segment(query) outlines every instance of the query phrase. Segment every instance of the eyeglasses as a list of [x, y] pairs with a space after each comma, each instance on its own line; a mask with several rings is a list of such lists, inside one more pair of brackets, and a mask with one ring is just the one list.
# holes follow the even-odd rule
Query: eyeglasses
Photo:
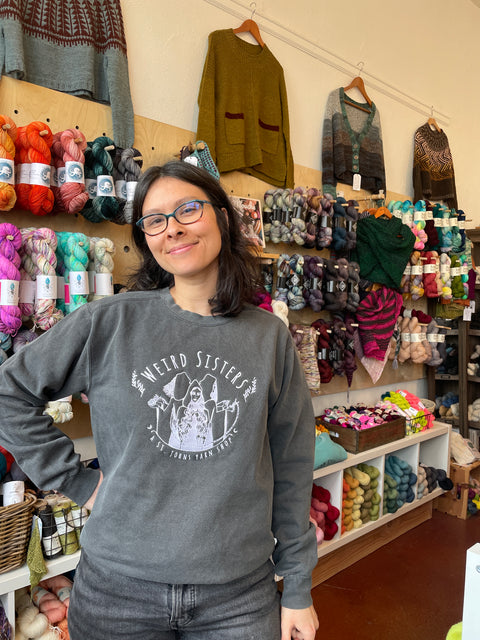
[[181, 204], [171, 214], [155, 213], [149, 214], [139, 219], [135, 224], [147, 235], [154, 236], [164, 232], [167, 229], [169, 218], [174, 217], [177, 222], [183, 225], [193, 224], [201, 218], [203, 213], [204, 204], [213, 204], [206, 200], [195, 199]]

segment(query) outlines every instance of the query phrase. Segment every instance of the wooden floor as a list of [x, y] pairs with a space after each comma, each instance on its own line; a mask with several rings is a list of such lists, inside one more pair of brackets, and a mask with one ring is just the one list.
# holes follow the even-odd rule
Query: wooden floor
[[315, 587], [312, 592], [314, 604], [319, 618], [320, 627], [315, 640], [444, 640], [451, 626], [462, 620], [466, 554], [467, 549], [480, 541], [480, 514], [464, 520], [433, 510], [433, 517]]

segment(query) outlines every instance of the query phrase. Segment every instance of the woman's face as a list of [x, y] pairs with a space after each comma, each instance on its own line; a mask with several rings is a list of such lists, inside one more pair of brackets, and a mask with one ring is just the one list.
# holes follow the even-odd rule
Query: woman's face
[[[216, 283], [218, 272], [218, 258], [221, 247], [221, 236], [213, 206], [205, 203], [202, 217], [196, 222], [186, 225], [179, 223], [174, 217], [170, 217], [165, 231], [155, 236], [145, 236], [147, 244], [154, 258], [163, 269], [174, 276], [176, 285], [184, 279]], [[200, 188], [176, 178], [166, 177], [157, 179], [151, 186], [143, 202], [142, 217], [151, 213], [171, 213], [181, 204], [195, 199], [208, 200], [207, 194]]]

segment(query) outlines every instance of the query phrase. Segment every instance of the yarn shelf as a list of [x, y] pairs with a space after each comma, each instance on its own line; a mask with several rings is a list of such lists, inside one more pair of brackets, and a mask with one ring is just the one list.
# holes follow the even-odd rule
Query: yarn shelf
[[[323, 541], [318, 547], [319, 562], [313, 572], [313, 587], [427, 519], [431, 516], [433, 500], [444, 493], [443, 489], [437, 487], [432, 491], [403, 505], [394, 513], [386, 513], [360, 527], [340, 534], [340, 529], [331, 540]], [[413, 469], [417, 469], [420, 463], [445, 470], [448, 476], [450, 466], [449, 445], [451, 424], [435, 421], [432, 428], [357, 454], [348, 454], [346, 460], [316, 470], [313, 475], [314, 481], [330, 492], [332, 504], [341, 510], [342, 506], [343, 472], [347, 469], [362, 463], [372, 465], [380, 471], [378, 487], [383, 487], [386, 457], [390, 454], [394, 454], [409, 463]], [[379, 512], [382, 514], [382, 504]]]

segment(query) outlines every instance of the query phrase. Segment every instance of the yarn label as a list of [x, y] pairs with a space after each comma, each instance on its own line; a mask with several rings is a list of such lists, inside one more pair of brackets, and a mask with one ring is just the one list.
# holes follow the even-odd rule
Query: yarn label
[[410, 264], [407, 264], [403, 273], [406, 276], [410, 276], [412, 268]]
[[24, 494], [25, 486], [23, 481], [11, 481], [3, 483], [3, 507], [21, 503], [24, 501]]
[[57, 299], [62, 300], [66, 299], [65, 298], [65, 281], [63, 276], [57, 276]]
[[115, 196], [115, 189], [114, 182], [112, 176], [108, 175], [98, 175], [97, 178], [97, 196], [104, 196], [108, 197]]
[[422, 342], [422, 338], [420, 333], [411, 333], [410, 336], [410, 341], [411, 343], [415, 343]]
[[14, 161], [6, 158], [0, 158], [0, 182], [6, 183], [11, 185], [15, 185], [15, 178]]
[[53, 187], [59, 187], [58, 176], [58, 172], [56, 167], [52, 165], [51, 164], [50, 181], [50, 186]]
[[116, 180], [115, 183], [115, 192], [117, 196], [118, 197], [123, 200], [127, 200], [127, 190], [126, 186], [127, 184], [125, 180]]
[[16, 184], [30, 184], [30, 169], [31, 165], [28, 163], [23, 163], [16, 166]]
[[402, 216], [402, 220], [404, 224], [409, 225], [411, 225], [413, 221], [413, 216], [411, 212], [404, 212]]
[[466, 227], [466, 220], [464, 219], [458, 219], [458, 228], [464, 230]]
[[356, 173], [354, 174], [353, 175], [353, 184], [352, 189], [356, 191], [359, 191], [361, 188], [361, 175], [357, 173]]
[[459, 267], [452, 267], [450, 270], [450, 274], [452, 277], [456, 277], [461, 275], [461, 268]]
[[431, 274], [436, 273], [437, 269], [435, 264], [425, 264], [423, 268], [423, 273], [426, 274]]
[[89, 291], [91, 292], [95, 292], [95, 277], [96, 275], [94, 271], [91, 270], [87, 271]]
[[414, 222], [417, 222], [422, 221], [426, 218], [424, 218], [424, 213], [423, 211], [415, 210], [413, 220], [414, 218]]
[[50, 186], [50, 175], [51, 169], [50, 165], [48, 165], [41, 163], [31, 163], [30, 168], [30, 184], [34, 185], [43, 186], [49, 188]]
[[126, 182], [126, 186], [127, 198], [126, 196], [127, 202], [133, 202], [135, 192], [137, 184], [137, 182], [136, 181]]
[[33, 304], [35, 299], [35, 291], [36, 285], [35, 281], [29, 280], [21, 280], [19, 284], [19, 304]]
[[424, 213], [424, 217], [425, 221], [432, 220], [433, 220], [433, 212], [431, 211], [425, 211]]
[[5, 279], [0, 279], [0, 306], [17, 306], [19, 298], [19, 282], [17, 281]]
[[85, 295], [89, 293], [87, 271], [70, 271], [69, 276], [69, 292], [71, 296], [80, 295]]
[[65, 164], [66, 175], [65, 176], [65, 182], [69, 183], [73, 183], [84, 184], [84, 166], [82, 163], [75, 161], [66, 161]]
[[53, 300], [57, 299], [57, 280], [56, 276], [46, 275], [37, 275], [36, 280], [36, 299], [46, 299]]
[[95, 273], [95, 286], [94, 291], [96, 295], [109, 296], [114, 295], [113, 284], [113, 277], [111, 273]]
[[401, 336], [401, 340], [404, 342], [410, 342], [411, 340], [411, 334], [409, 333], [402, 333]]
[[59, 188], [63, 186], [65, 184], [66, 180], [66, 170], [64, 166], [62, 166], [57, 168], [57, 185]]
[[421, 275], [423, 272], [423, 266], [421, 265], [412, 265], [411, 270], [411, 275]]
[[96, 197], [97, 193], [97, 180], [88, 178], [86, 179], [85, 180], [85, 185], [87, 193], [88, 193], [89, 199], [92, 199]]

